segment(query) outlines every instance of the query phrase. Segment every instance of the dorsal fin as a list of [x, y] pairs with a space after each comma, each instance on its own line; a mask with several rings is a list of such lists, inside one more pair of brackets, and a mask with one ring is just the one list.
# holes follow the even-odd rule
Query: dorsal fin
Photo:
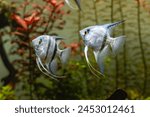
[[59, 40], [63, 40], [63, 37], [56, 36], [52, 36], [56, 41]]
[[103, 27], [107, 29], [111, 29], [120, 24], [124, 22], [125, 22], [125, 20], [121, 20], [123, 21], [120, 21], [112, 23], [102, 25]]
[[63, 37], [56, 36], [52, 36], [56, 41], [57, 45], [59, 45], [61, 41], [62, 39], [63, 41]]

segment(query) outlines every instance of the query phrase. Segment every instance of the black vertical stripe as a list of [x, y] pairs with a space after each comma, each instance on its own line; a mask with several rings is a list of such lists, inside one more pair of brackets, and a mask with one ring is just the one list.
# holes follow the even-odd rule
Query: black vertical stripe
[[48, 42], [48, 47], [46, 53], [46, 55], [44, 60], [46, 60], [48, 56], [48, 54], [50, 47], [50, 38]]
[[55, 47], [52, 57], [51, 62], [52, 62], [56, 54], [57, 50], [57, 44], [55, 42]]
[[126, 21], [124, 20], [121, 21], [113, 23], [107, 27], [108, 29], [112, 27], [120, 24]]
[[52, 62], [55, 57], [57, 50], [57, 44], [55, 42], [55, 47], [52, 57], [51, 61], [49, 63], [49, 70], [52, 74], [53, 73], [50, 67], [51, 62]]
[[102, 43], [102, 45], [100, 49], [101, 52], [104, 48], [106, 44], [107, 36], [105, 34], [104, 39]]

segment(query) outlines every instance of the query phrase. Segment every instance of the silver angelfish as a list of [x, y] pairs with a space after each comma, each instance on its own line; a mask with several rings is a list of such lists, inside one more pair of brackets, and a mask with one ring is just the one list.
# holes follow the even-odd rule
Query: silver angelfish
[[[65, 0], [65, 1], [68, 5], [69, 7], [70, 5], [70, 8], [74, 9], [78, 9], [76, 8], [71, 4], [70, 0]], [[81, 9], [80, 0], [74, 0], [76, 4], [79, 9], [80, 11]]]
[[[94, 72], [95, 71], [101, 75], [103, 76], [104, 70], [104, 61], [106, 57], [107, 56], [111, 53], [115, 54], [115, 56], [123, 45], [125, 41], [125, 36], [116, 37], [114, 38], [110, 36], [111, 32], [111, 29], [124, 22], [125, 21], [121, 21], [117, 22], [108, 24], [100, 25], [90, 26], [80, 31], [80, 34], [83, 39], [85, 46], [84, 51], [86, 60], [88, 65], [92, 72], [96, 75]], [[95, 59], [100, 69], [100, 72], [93, 67], [89, 61], [87, 53], [88, 53], [88, 47], [91, 47], [93, 50], [93, 54], [94, 52]]]
[[32, 42], [35, 52], [36, 56], [36, 60], [38, 67], [42, 73], [43, 72], [45, 75], [50, 76], [54, 79], [59, 78], [64, 78], [64, 76], [60, 76], [56, 75], [58, 63], [57, 64], [57, 60], [58, 58], [56, 57], [59, 57], [62, 64], [66, 64], [68, 60], [70, 53], [71, 49], [69, 48], [65, 48], [67, 49], [61, 50], [59, 49], [59, 45], [62, 39], [61, 37], [55, 36], [44, 35], [40, 36], [32, 40]]

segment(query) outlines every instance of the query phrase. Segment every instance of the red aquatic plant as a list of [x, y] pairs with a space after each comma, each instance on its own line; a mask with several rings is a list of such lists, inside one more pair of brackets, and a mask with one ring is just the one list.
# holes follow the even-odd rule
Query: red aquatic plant
[[75, 55], [79, 52], [82, 42], [81, 44], [81, 40], [80, 42], [74, 42], [67, 45], [68, 44], [63, 43], [63, 45], [66, 49], [67, 47], [71, 48], [71, 51], [73, 55]]
[[12, 13], [12, 19], [16, 21], [19, 25], [16, 29], [17, 32], [14, 33], [17, 34], [23, 35], [24, 32], [28, 32], [32, 31], [32, 30], [36, 24], [36, 22], [37, 24], [40, 19], [40, 17], [39, 17], [37, 12], [32, 13], [31, 15], [24, 18], [22, 18], [18, 15], [14, 13], [13, 15]]
[[[39, 33], [45, 33], [49, 32], [47, 30], [48, 28], [52, 29], [54, 25], [55, 21], [56, 23], [58, 19], [59, 20], [59, 24], [56, 24], [59, 26], [54, 26], [58, 28], [60, 25], [62, 29], [65, 23], [63, 19], [62, 20], [63, 15], [67, 14], [70, 12], [66, 12], [61, 8], [64, 6], [64, 2], [62, 1], [58, 2], [55, 0], [42, 0], [47, 3], [43, 5], [39, 5], [35, 3], [29, 3], [29, 1], [25, 0], [25, 2], [21, 4], [19, 10], [22, 10], [23, 14], [23, 15], [17, 12], [16, 13], [12, 13], [12, 17], [11, 18], [16, 21], [16, 23], [20, 26], [17, 26], [15, 34], [19, 34], [29, 32], [27, 33], [36, 32], [39, 28], [44, 30]], [[28, 11], [24, 12], [25, 9], [27, 9], [27, 6], [32, 6], [32, 8]]]

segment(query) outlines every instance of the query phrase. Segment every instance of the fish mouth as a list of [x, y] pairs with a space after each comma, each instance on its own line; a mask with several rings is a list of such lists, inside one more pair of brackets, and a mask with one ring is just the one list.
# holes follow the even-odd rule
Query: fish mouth
[[80, 33], [80, 36], [82, 37], [83, 41], [85, 37], [82, 30], [78, 33]]
[[82, 34], [83, 30], [83, 29], [78, 32], [81, 34]]
[[32, 40], [32, 44], [35, 49], [37, 45], [37, 38], [36, 38]]

